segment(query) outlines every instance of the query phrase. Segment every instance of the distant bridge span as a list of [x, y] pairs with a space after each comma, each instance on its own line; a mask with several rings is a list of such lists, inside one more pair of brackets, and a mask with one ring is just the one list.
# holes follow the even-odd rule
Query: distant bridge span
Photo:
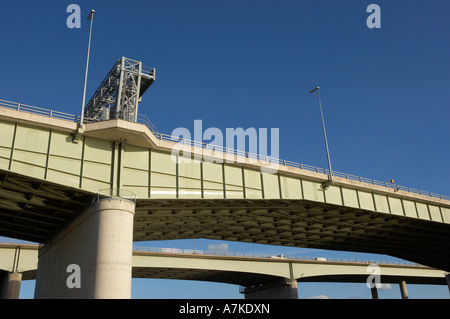
[[[225, 256], [205, 253], [199, 254], [173, 253], [148, 251], [144, 248], [133, 249], [132, 278], [148, 278], [194, 280], [225, 283], [239, 285], [248, 289], [266, 285], [277, 284], [287, 279], [299, 282], [346, 282], [365, 283], [372, 272], [367, 268], [374, 265], [367, 262], [312, 260], [233, 256]], [[375, 264], [380, 267], [381, 283], [406, 284], [446, 285], [446, 272], [420, 265], [406, 264], [379, 263]], [[38, 245], [7, 243], [0, 243], [0, 270], [11, 272], [15, 271], [22, 275], [22, 280], [36, 279], [36, 273], [38, 262]], [[400, 286], [402, 290], [407, 290], [405, 286]]]

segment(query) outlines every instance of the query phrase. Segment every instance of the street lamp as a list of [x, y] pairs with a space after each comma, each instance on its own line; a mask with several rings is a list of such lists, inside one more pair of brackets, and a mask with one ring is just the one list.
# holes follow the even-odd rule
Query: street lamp
[[321, 115], [323, 130], [325, 143], [327, 156], [328, 161], [329, 175], [329, 179], [328, 181], [323, 183], [322, 186], [323, 189], [327, 189], [330, 184], [333, 183], [333, 173], [332, 173], [330, 157], [329, 152], [327, 139], [325, 126], [323, 114], [320, 97], [319, 89], [318, 85], [317, 87], [310, 91], [310, 93], [315, 93], [313, 92], [317, 91], [318, 98], [320, 111]]
[[89, 59], [90, 49], [93, 20], [93, 16], [95, 12], [95, 10], [91, 10], [91, 11], [87, 19], [91, 21], [90, 26], [89, 39], [87, 55], [87, 60], [86, 65], [85, 76], [83, 93], [81, 111], [79, 126], [82, 127], [84, 123], [84, 112], [85, 102], [86, 88], [88, 71]]

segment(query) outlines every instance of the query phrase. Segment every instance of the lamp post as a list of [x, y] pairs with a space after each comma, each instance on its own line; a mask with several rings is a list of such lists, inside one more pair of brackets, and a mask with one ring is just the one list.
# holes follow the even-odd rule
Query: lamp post
[[87, 80], [89, 61], [90, 47], [91, 43], [91, 39], [93, 20], [93, 16], [95, 12], [95, 10], [91, 10], [91, 11], [87, 19], [91, 21], [90, 26], [89, 39], [87, 55], [86, 67], [85, 74], [84, 85], [82, 101], [81, 112], [79, 126], [82, 127], [84, 123], [84, 114], [85, 100], [86, 90]]
[[321, 115], [323, 130], [325, 143], [327, 156], [329, 172], [329, 180], [326, 182], [322, 184], [323, 189], [327, 189], [330, 184], [333, 183], [333, 175], [331, 166], [331, 162], [329, 152], [327, 138], [324, 120], [319, 91], [319, 87], [317, 85], [317, 87], [310, 91], [310, 93], [315, 93], [313, 92], [317, 91], [319, 106]]

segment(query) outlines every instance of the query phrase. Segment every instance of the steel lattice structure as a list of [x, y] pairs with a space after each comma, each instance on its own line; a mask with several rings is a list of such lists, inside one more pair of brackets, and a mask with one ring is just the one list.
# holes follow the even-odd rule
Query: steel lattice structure
[[155, 69], [150, 69], [143, 66], [142, 62], [122, 57], [115, 64], [94, 94], [85, 108], [84, 115], [84, 122], [94, 122], [112, 119], [123, 119], [128, 121], [137, 122], [138, 105], [142, 96], [155, 80]]

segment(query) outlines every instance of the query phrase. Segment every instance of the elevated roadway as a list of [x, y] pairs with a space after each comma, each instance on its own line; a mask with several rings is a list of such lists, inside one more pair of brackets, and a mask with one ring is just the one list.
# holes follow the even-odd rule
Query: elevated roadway
[[[98, 196], [99, 190], [106, 189], [126, 190], [135, 195], [136, 207], [133, 229], [133, 241], [191, 238], [205, 238], [279, 245], [387, 254], [445, 270], [450, 270], [450, 201], [444, 196], [403, 188], [399, 189], [361, 178], [356, 179], [344, 173], [334, 177], [334, 183], [325, 190], [320, 185], [328, 180], [326, 171], [273, 159], [269, 161], [228, 150], [211, 150], [211, 146], [180, 140], [152, 132], [146, 125], [117, 119], [87, 124], [81, 132], [75, 118], [52, 111], [41, 115], [34, 111], [24, 112], [25, 106], [9, 102], [8, 107], [0, 107], [0, 234], [4, 236], [42, 243], [48, 242]], [[177, 148], [191, 154], [190, 159], [178, 162], [172, 161], [172, 151]], [[275, 169], [266, 174], [265, 169]]]
[[[180, 253], [175, 248], [172, 253], [150, 251], [145, 248], [136, 247], [133, 251], [132, 272], [132, 278], [149, 278], [195, 280], [233, 284], [241, 286], [247, 289], [276, 284], [288, 279], [297, 282], [356, 282], [365, 283], [372, 272], [368, 267], [375, 264], [365, 262], [291, 259], [287, 258], [272, 258], [237, 256], [225, 256], [204, 252], [200, 254], [190, 253]], [[380, 283], [407, 284], [446, 285], [446, 272], [421, 265], [380, 262], [376, 264], [379, 268]], [[0, 243], [0, 270], [20, 273], [23, 280], [36, 279], [38, 251], [39, 245], [6, 243]], [[406, 291], [406, 287], [400, 288]]]
[[[39, 251], [36, 297], [41, 298], [129, 298], [131, 294], [131, 279], [133, 268], [132, 243], [141, 241], [202, 238], [288, 246], [387, 254], [445, 271], [450, 271], [450, 197], [341, 173], [333, 172], [333, 183], [324, 188], [330, 177], [326, 170], [286, 161], [224, 148], [154, 132], [146, 125], [117, 118], [79, 125], [77, 116], [16, 103], [0, 100], [0, 235], [45, 244]], [[81, 290], [70, 290], [65, 286], [66, 266], [74, 263], [89, 271]], [[290, 274], [286, 283], [277, 288], [272, 287], [270, 295], [288, 292], [287, 298], [295, 296], [297, 275]], [[258, 290], [245, 293], [257, 297], [262, 296]], [[158, 263], [156, 256], [151, 262]]]

